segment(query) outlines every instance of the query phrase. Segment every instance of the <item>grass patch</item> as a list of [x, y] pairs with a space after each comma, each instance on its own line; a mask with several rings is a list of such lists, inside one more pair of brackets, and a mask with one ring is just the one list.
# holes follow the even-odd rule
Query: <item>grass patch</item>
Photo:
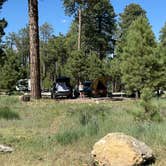
[[[26, 103], [19, 101], [18, 97], [9, 96], [7, 97], [0, 97], [0, 112], [4, 112], [8, 112], [4, 119], [4, 114], [2, 113], [0, 120], [0, 143], [10, 145], [15, 149], [14, 153], [0, 156], [0, 161], [1, 165], [22, 165], [27, 166], [32, 165], [38, 165], [42, 166], [49, 165], [70, 166], [88, 164], [90, 163], [89, 155], [95, 142], [99, 140], [102, 137], [111, 132], [121, 132], [133, 136], [149, 145], [155, 152], [157, 160], [154, 166], [164, 165], [166, 156], [165, 150], [166, 140], [166, 115], [166, 100], [154, 100], [154, 104], [160, 105], [163, 117], [163, 121], [159, 122], [155, 121], [136, 121], [135, 117], [139, 112], [143, 111], [139, 101], [133, 101], [111, 102], [95, 104], [95, 103], [85, 104], [81, 103], [63, 103], [52, 100], [43, 100], [33, 101]], [[15, 118], [9, 118], [11, 112], [16, 114]], [[17, 114], [19, 118], [17, 119]]]
[[18, 119], [16, 120], [20, 119], [20, 117], [18, 113], [13, 111], [8, 107], [7, 106], [5, 107], [0, 108], [0, 119], [4, 119], [9, 120]]
[[75, 142], [83, 135], [82, 132], [74, 130], [70, 129], [72, 130], [67, 130], [63, 132], [59, 133], [58, 132], [55, 136], [56, 141], [62, 145], [64, 145], [71, 144]]

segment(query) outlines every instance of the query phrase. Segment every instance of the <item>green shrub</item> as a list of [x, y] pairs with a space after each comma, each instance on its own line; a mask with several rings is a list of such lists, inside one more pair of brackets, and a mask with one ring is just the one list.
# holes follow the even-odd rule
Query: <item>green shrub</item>
[[141, 105], [144, 109], [144, 112], [140, 112], [138, 115], [138, 118], [142, 120], [157, 121], [158, 121], [158, 122], [162, 120], [159, 109], [159, 107], [158, 107], [152, 103], [153, 94], [151, 89], [149, 88], [144, 88], [141, 95]]

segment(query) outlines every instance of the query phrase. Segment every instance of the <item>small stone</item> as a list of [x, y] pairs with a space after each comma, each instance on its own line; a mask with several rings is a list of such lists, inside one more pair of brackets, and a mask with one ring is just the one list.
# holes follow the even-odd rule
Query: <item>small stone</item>
[[13, 148], [12, 148], [8, 146], [0, 145], [0, 152], [5, 153], [9, 153], [13, 152]]

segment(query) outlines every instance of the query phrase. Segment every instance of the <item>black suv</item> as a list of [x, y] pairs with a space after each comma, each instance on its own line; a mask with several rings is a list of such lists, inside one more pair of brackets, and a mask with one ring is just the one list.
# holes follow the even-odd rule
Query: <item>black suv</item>
[[57, 78], [55, 83], [53, 85], [51, 93], [51, 98], [60, 98], [64, 97], [67, 98], [71, 98], [72, 96], [72, 87], [70, 85], [70, 78], [66, 77], [60, 77], [58, 78]]

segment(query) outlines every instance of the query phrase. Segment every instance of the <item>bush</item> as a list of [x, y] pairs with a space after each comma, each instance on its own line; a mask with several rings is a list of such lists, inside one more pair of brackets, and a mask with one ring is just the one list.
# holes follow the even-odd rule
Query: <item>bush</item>
[[142, 90], [141, 99], [141, 105], [144, 109], [144, 110], [143, 114], [142, 111], [139, 115], [138, 113], [138, 117], [141, 121], [142, 120], [157, 121], [158, 121], [158, 122], [162, 120], [159, 109], [157, 106], [152, 103], [153, 94], [151, 89], [149, 88], [145, 88]]

